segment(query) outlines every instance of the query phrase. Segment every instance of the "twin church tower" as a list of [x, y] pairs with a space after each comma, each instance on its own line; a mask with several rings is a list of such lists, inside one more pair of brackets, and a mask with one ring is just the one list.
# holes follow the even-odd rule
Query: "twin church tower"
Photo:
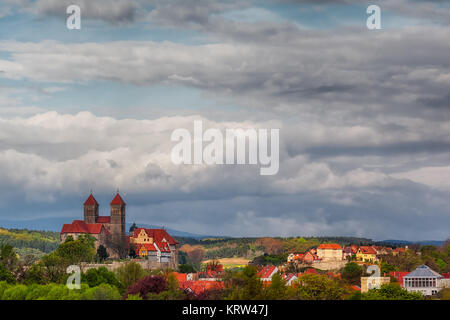
[[125, 235], [125, 222], [126, 224], [125, 215], [126, 217], [125, 210], [126, 205], [118, 192], [113, 199], [110, 204], [110, 216], [99, 216], [99, 204], [91, 193], [87, 200], [86, 200], [84, 204], [84, 222], [87, 224], [93, 224], [100, 223], [104, 225], [109, 232], [113, 235]]
[[75, 220], [70, 224], [64, 224], [60, 234], [60, 241], [64, 242], [69, 235], [76, 240], [80, 235], [84, 235], [88, 234], [96, 239], [95, 246], [97, 249], [102, 244], [107, 250], [111, 257], [118, 257], [123, 256], [127, 245], [125, 228], [126, 222], [126, 204], [118, 192], [110, 203], [110, 216], [99, 216], [99, 204], [91, 193], [84, 203], [84, 220]]

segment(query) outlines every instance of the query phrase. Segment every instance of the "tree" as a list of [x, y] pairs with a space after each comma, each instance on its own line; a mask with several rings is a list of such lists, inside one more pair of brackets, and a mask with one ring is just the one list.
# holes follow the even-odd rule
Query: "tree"
[[16, 283], [16, 280], [12, 273], [2, 264], [0, 262], [0, 281], [6, 281], [7, 283], [12, 284]]
[[266, 290], [266, 299], [273, 300], [282, 300], [286, 298], [286, 282], [281, 276], [279, 273], [276, 273], [272, 278], [271, 284], [269, 286]]
[[195, 270], [194, 266], [187, 264], [180, 264], [178, 267], [179, 272], [182, 273], [194, 273], [195, 271]]
[[255, 243], [256, 246], [263, 246], [266, 253], [276, 255], [280, 254], [283, 250], [283, 242], [279, 239], [278, 239], [267, 237], [263, 238], [259, 238]]
[[347, 283], [355, 285], [359, 285], [361, 280], [360, 279], [363, 274], [363, 270], [357, 263], [353, 262], [348, 262], [345, 266], [342, 273], [342, 279], [346, 281]]
[[203, 260], [204, 256], [204, 250], [200, 248], [197, 248], [192, 250], [187, 253], [188, 257], [188, 259], [192, 264], [198, 271], [200, 269], [201, 261]]
[[365, 293], [361, 293], [361, 300], [422, 300], [424, 299], [421, 293], [415, 292], [409, 292], [405, 289], [401, 288], [398, 284], [392, 283], [381, 285], [380, 289], [372, 289]]
[[295, 283], [296, 290], [296, 294], [297, 298], [304, 300], [339, 300], [343, 299], [348, 292], [334, 279], [329, 279], [326, 275], [312, 274], [303, 274]]
[[8, 244], [5, 244], [0, 246], [0, 263], [11, 272], [13, 271], [17, 264], [18, 260], [17, 254], [12, 246]]
[[95, 250], [92, 244], [92, 239], [82, 237], [73, 241], [65, 242], [60, 245], [55, 253], [65, 260], [70, 264], [76, 264], [80, 265], [82, 261], [83, 262], [90, 262], [94, 259], [95, 255]]
[[42, 265], [45, 269], [46, 278], [47, 278], [49, 282], [60, 282], [65, 275], [67, 266], [70, 264], [67, 260], [62, 257], [56, 252], [53, 252], [44, 256], [41, 260]]
[[87, 283], [91, 287], [95, 287], [101, 284], [108, 284], [112, 286], [116, 287], [120, 290], [124, 289], [123, 288], [123, 284], [116, 278], [115, 272], [109, 271], [106, 267], [102, 267], [98, 268], [93, 268], [88, 270], [82, 277], [82, 281]]
[[263, 284], [261, 280], [257, 277], [257, 271], [256, 267], [252, 266], [246, 266], [243, 270], [232, 275], [230, 280], [225, 282], [226, 285], [231, 292], [228, 297], [231, 300], [258, 300], [264, 298]]
[[119, 281], [123, 284], [125, 288], [129, 288], [130, 287], [138, 281], [146, 276], [146, 273], [141, 266], [141, 265], [135, 262], [129, 262], [124, 265], [120, 267], [116, 270], [116, 274]]
[[139, 294], [141, 298], [146, 299], [149, 293], [158, 294], [162, 292], [167, 289], [168, 284], [166, 279], [164, 276], [154, 275], [149, 275], [140, 280], [133, 285], [128, 289], [126, 293], [123, 297], [123, 299], [127, 299], [128, 295], [132, 295]]
[[106, 245], [117, 257], [122, 258], [126, 257], [129, 253], [129, 249], [127, 245], [124, 237], [120, 235], [115, 235], [111, 236], [111, 235], [106, 238]]
[[103, 245], [99, 245], [98, 249], [97, 250], [97, 257], [98, 257], [100, 261], [102, 261], [106, 260], [109, 256], [109, 255], [106, 249]]

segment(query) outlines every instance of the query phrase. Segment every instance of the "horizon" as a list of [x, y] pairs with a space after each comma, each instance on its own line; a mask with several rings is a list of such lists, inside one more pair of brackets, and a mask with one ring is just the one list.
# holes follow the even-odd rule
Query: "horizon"
[[[88, 1], [20, 0], [0, 3], [0, 220], [70, 219], [82, 216], [82, 204], [92, 189], [104, 215], [115, 190], [119, 189], [127, 204], [127, 221], [168, 227], [188, 233], [237, 237], [338, 234], [347, 234], [374, 239], [446, 239], [450, 237], [450, 97], [448, 90], [450, 83], [450, 4], [441, 1], [389, 0], [378, 1], [381, 11], [381, 29], [370, 29], [366, 23], [368, 2], [329, 0], [316, 4], [312, 0], [284, 1], [154, 0]], [[193, 133], [193, 165], [174, 163], [172, 155], [176, 144], [171, 138], [176, 130], [193, 127], [198, 120], [212, 136], [210, 145], [202, 134], [200, 144]], [[257, 138], [248, 137], [248, 150], [243, 133], [244, 153], [233, 143], [231, 160], [219, 153], [231, 143], [223, 138], [214, 147], [214, 157], [205, 157], [216, 133], [239, 128], [257, 134]], [[66, 8], [70, 4], [81, 6], [81, 29], [68, 28]], [[263, 149], [275, 152], [273, 175], [261, 175]], [[276, 139], [260, 139], [259, 132], [277, 132]], [[251, 151], [259, 150], [258, 162]]]

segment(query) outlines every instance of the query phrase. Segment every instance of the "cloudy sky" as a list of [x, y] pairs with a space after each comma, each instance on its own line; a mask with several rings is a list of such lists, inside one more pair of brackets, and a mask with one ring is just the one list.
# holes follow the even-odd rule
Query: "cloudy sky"
[[[109, 203], [118, 187], [127, 202], [127, 220], [157, 225], [195, 233], [237, 236], [335, 235], [407, 240], [444, 239], [450, 236], [450, 7], [449, 1], [385, 0], [368, 2], [356, 0], [182, 0], [95, 0], [4, 0], [0, 5], [0, 220], [24, 220], [56, 217], [81, 218], [82, 204], [92, 188], [100, 204], [101, 214], [108, 214]], [[194, 120], [202, 120], [205, 128], [280, 128], [280, 171], [274, 176], [259, 176], [259, 167], [252, 165], [174, 165], [170, 159], [172, 131], [177, 128], [192, 129]], [[66, 25], [66, 6], [77, 3], [81, 8], [81, 30], [67, 30]], [[381, 7], [381, 30], [368, 30], [366, 7], [375, 3]]]

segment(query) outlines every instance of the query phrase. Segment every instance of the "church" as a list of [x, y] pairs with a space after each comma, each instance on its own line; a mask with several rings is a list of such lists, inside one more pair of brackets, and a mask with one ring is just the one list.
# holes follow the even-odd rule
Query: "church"
[[73, 239], [77, 239], [79, 235], [84, 235], [88, 234], [96, 239], [95, 244], [96, 250], [101, 244], [105, 247], [108, 253], [111, 258], [123, 258], [129, 255], [131, 250], [135, 251], [135, 256], [148, 260], [151, 265], [156, 268], [164, 266], [175, 268], [178, 266], [178, 242], [164, 229], [156, 229], [138, 228], [133, 225], [128, 236], [126, 232], [126, 204], [118, 192], [110, 203], [110, 216], [99, 216], [99, 204], [91, 193], [84, 203], [84, 220], [75, 220], [70, 224], [64, 224], [60, 234], [60, 240], [62, 244], [70, 235]]
[[126, 204], [118, 192], [110, 203], [110, 216], [99, 216], [99, 204], [91, 193], [84, 203], [84, 220], [75, 220], [70, 224], [64, 224], [60, 234], [60, 241], [64, 242], [68, 236], [72, 236], [76, 240], [80, 234], [88, 234], [96, 239], [95, 245], [97, 249], [101, 244], [106, 248], [110, 256], [115, 258], [123, 256], [127, 254], [127, 240], [125, 228], [125, 210]]

